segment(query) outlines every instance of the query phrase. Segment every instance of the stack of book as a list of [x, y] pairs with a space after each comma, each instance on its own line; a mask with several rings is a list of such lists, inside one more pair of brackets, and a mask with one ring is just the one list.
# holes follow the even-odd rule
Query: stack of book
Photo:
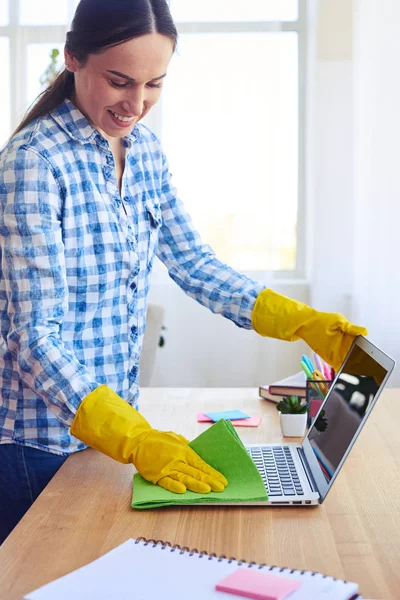
[[306, 397], [306, 383], [307, 379], [304, 372], [302, 371], [269, 385], [264, 385], [259, 387], [259, 395], [267, 400], [278, 403], [283, 396], [296, 395], [302, 397]]

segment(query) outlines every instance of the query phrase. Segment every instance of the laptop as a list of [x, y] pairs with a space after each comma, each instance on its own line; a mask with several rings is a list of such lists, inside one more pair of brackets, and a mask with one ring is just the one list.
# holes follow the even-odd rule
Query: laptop
[[301, 445], [291, 443], [257, 444], [248, 444], [246, 448], [258, 469], [262, 478], [268, 494], [268, 502], [242, 503], [248, 505], [278, 506], [287, 505], [292, 506], [321, 504], [325, 499], [371, 412], [395, 365], [395, 361], [362, 336], [358, 336], [354, 341], [343, 364], [333, 382]]

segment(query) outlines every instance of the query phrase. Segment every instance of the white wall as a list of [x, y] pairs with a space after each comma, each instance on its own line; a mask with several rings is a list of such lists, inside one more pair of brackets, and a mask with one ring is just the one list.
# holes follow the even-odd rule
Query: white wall
[[315, 3], [310, 25], [310, 74], [308, 84], [309, 101], [312, 112], [309, 116], [310, 126], [308, 156], [309, 169], [308, 174], [309, 204], [308, 216], [311, 220], [309, 234], [313, 242], [310, 265], [311, 299], [313, 306], [322, 310], [339, 311], [349, 319], [353, 318], [351, 301], [353, 268], [353, 104], [352, 19], [352, 0], [321, 0]]
[[[379, 344], [400, 363], [400, 276], [399, 269], [400, 249], [399, 236], [400, 214], [400, 185], [399, 170], [400, 158], [400, 79], [399, 70], [400, 48], [400, 1], [394, 0], [354, 0], [354, 74], [355, 154], [355, 235], [354, 307], [362, 321], [368, 325], [371, 338]], [[400, 388], [400, 370], [398, 366], [389, 384]]]
[[[400, 219], [400, 184], [398, 176], [400, 125], [400, 86], [397, 67], [400, 54], [400, 2], [396, 0], [313, 0], [317, 20], [314, 69], [308, 85], [313, 109], [309, 153], [309, 218], [313, 219], [314, 234], [311, 255], [311, 302], [315, 307], [342, 311], [347, 317], [369, 328], [369, 338], [400, 362], [400, 292], [398, 227]], [[400, 373], [398, 368], [390, 380], [390, 386], [400, 386]], [[325, 223], [326, 227], [319, 229], [319, 223]]]

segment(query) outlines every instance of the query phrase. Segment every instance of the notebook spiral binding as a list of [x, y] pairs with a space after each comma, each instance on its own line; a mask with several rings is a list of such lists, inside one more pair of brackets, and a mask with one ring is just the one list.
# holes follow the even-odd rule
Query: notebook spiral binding
[[[144, 542], [143, 546], [152, 545], [152, 547], [160, 546], [162, 551], [168, 548], [170, 552], [179, 551], [179, 554], [183, 554], [186, 552], [191, 556], [195, 556], [200, 559], [207, 556], [207, 560], [216, 560], [219, 562], [226, 560], [229, 564], [235, 562], [237, 566], [247, 565], [247, 568], [257, 567], [259, 569], [265, 568], [269, 571], [295, 573], [301, 575], [308, 574], [312, 576], [319, 575], [324, 578], [333, 579], [331, 580], [337, 581], [337, 579], [320, 573], [315, 571], [314, 572], [305, 570], [290, 569], [285, 567], [269, 566], [264, 563], [258, 564], [254, 561], [248, 562], [244, 559], [239, 560], [235, 557], [228, 557], [222, 554], [218, 556], [214, 553], [209, 553], [205, 550], [200, 551], [196, 548], [191, 549], [186, 546], [181, 546], [177, 544], [172, 545], [170, 542], [161, 540], [149, 539], [142, 537], [138, 537], [135, 541], [135, 543]], [[355, 600], [361, 596], [356, 595], [350, 600]]]

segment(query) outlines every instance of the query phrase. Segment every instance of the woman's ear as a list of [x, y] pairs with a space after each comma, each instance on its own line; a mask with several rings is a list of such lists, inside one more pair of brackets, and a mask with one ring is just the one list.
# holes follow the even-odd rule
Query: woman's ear
[[65, 65], [66, 69], [71, 72], [76, 72], [79, 68], [79, 63], [76, 58], [70, 55], [68, 51], [64, 48], [64, 53]]

